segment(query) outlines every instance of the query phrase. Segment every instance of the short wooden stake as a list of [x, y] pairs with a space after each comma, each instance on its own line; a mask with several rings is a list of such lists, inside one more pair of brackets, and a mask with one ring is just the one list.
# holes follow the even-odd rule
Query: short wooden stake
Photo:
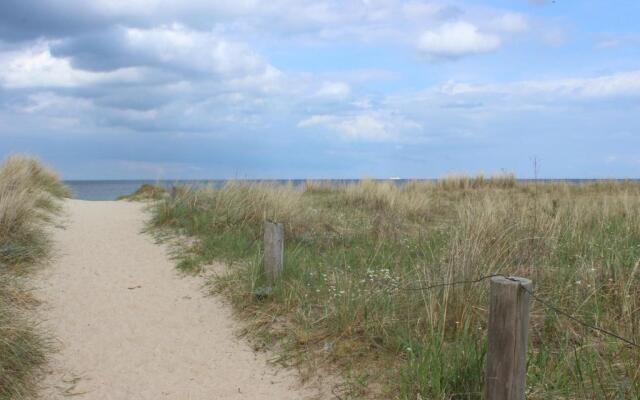
[[529, 312], [531, 296], [523, 287], [533, 292], [533, 285], [529, 279], [513, 277], [508, 279], [504, 277], [492, 277], [490, 285], [490, 299], [488, 333], [488, 345], [485, 375], [485, 400], [525, 400], [526, 360], [528, 333]]
[[281, 275], [283, 268], [284, 233], [283, 223], [276, 223], [269, 221], [265, 221], [264, 240], [264, 270], [268, 280], [272, 283], [276, 281]]

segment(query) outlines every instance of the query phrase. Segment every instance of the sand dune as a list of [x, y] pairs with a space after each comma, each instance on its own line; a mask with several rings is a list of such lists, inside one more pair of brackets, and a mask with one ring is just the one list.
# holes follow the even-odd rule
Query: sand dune
[[56, 230], [55, 237], [58, 255], [52, 266], [46, 269], [38, 279], [39, 295], [44, 302], [42, 312], [46, 320], [44, 324], [60, 341], [60, 350], [54, 354], [43, 383], [43, 399], [77, 398], [94, 400], [101, 399], [300, 399], [321, 397], [316, 389], [300, 388], [295, 373], [267, 365], [265, 354], [257, 354], [234, 335], [234, 323], [228, 306], [215, 297], [205, 297], [201, 290], [202, 279], [178, 276], [163, 247], [154, 243], [149, 236], [141, 233], [145, 216], [141, 204], [121, 202], [91, 202], [71, 200], [66, 203], [69, 219], [64, 230]]

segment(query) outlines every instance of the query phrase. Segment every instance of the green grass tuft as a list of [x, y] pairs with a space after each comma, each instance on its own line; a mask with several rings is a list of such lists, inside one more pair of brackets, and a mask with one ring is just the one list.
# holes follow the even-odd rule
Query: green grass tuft
[[34, 265], [41, 262], [47, 257], [50, 247], [48, 234], [44, 227], [52, 221], [62, 211], [60, 200], [70, 194], [67, 188], [60, 183], [56, 175], [44, 167], [35, 159], [23, 156], [11, 156], [0, 167], [0, 399], [18, 399], [29, 398], [36, 391], [35, 371], [45, 360], [48, 347], [47, 341], [37, 328], [36, 323], [27, 317], [34, 301], [25, 289], [24, 277]]
[[151, 184], [142, 184], [133, 194], [120, 196], [116, 199], [119, 200], [141, 201], [145, 200], [159, 200], [168, 195], [169, 193], [165, 188], [159, 185]]
[[[405, 290], [401, 288], [472, 279], [488, 274], [501, 273], [529, 277], [535, 282], [536, 293], [585, 320], [640, 342], [640, 184], [629, 182], [582, 184], [550, 183], [517, 183], [512, 175], [488, 177], [448, 177], [433, 183], [413, 182], [402, 186], [372, 181], [337, 186], [310, 181], [301, 188], [255, 184], [230, 183], [220, 189], [183, 190], [174, 198], [155, 203], [151, 226], [191, 237], [195, 240], [183, 253], [180, 268], [193, 270], [206, 263], [221, 260], [231, 264], [228, 275], [213, 281], [214, 288], [228, 296], [257, 336], [280, 346], [284, 358], [300, 365], [328, 365], [349, 378], [354, 396], [408, 399], [476, 399], [482, 391], [488, 296], [487, 283], [436, 288], [427, 292]], [[527, 399], [640, 398], [640, 354], [621, 343], [591, 331], [534, 304], [531, 319]], [[283, 277], [265, 297], [254, 295], [268, 285], [261, 273], [261, 245], [263, 222], [268, 219], [285, 224], [285, 263]]]

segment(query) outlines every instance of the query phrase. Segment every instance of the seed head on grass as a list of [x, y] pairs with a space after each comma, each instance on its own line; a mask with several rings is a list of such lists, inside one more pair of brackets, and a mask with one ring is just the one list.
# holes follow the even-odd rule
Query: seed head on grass
[[[440, 287], [426, 291], [402, 289], [472, 279], [497, 272], [532, 278], [537, 293], [581, 318], [639, 341], [640, 301], [640, 183], [610, 182], [603, 184], [533, 183], [517, 182], [512, 175], [449, 177], [435, 182], [413, 182], [403, 185], [367, 180], [350, 185], [308, 182], [303, 188], [232, 183], [220, 189], [192, 190], [172, 202], [162, 201], [155, 206], [154, 224], [193, 236], [198, 244], [187, 257], [202, 263], [221, 259], [232, 263], [228, 275], [215, 279], [214, 288], [227, 295], [249, 321], [255, 335], [277, 342], [287, 358], [338, 369], [352, 377], [361, 394], [385, 398], [479, 398], [482, 389], [488, 286], [482, 283]], [[640, 398], [640, 380], [636, 378], [640, 355], [534, 304], [530, 326], [532, 343], [529, 356], [528, 398]], [[268, 297], [258, 299], [251, 294], [265, 283], [261, 265], [261, 234], [266, 218], [285, 224], [285, 270]], [[375, 389], [368, 392], [359, 384], [362, 376], [377, 377], [365, 380]]]

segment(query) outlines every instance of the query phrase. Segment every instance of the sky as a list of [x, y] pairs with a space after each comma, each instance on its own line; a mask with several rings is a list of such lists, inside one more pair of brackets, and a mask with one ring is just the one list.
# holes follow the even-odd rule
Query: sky
[[1, 0], [0, 5], [0, 157], [16, 152], [33, 154], [58, 171], [66, 179], [385, 178], [433, 178], [453, 173], [510, 172], [521, 178], [640, 178], [640, 1], [562, 0], [404, 0]]

